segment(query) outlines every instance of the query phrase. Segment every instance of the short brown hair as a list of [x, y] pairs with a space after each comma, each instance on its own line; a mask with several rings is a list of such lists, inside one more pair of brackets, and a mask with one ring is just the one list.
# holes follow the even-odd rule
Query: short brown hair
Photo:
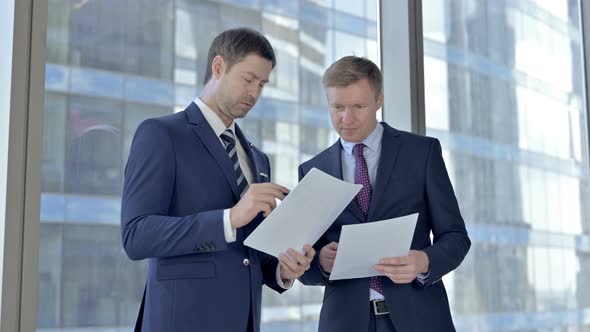
[[322, 78], [322, 82], [325, 88], [332, 87], [344, 87], [357, 82], [365, 78], [367, 78], [370, 85], [375, 92], [377, 98], [382, 94], [383, 86], [383, 79], [381, 71], [377, 66], [377, 65], [367, 58], [354, 56], [346, 56], [333, 63], [325, 72]]
[[272, 62], [272, 69], [276, 64], [276, 59], [274, 50], [267, 38], [257, 31], [249, 28], [235, 28], [223, 32], [214, 39], [209, 49], [208, 54], [206, 73], [202, 84], [206, 84], [210, 79], [212, 75], [212, 71], [211, 67], [214, 58], [219, 55], [222, 56], [227, 65], [227, 70], [250, 54], [255, 54]]

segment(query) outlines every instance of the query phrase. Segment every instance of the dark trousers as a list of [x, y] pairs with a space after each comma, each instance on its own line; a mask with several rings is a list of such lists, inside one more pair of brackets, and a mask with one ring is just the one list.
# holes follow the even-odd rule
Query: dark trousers
[[252, 310], [250, 310], [249, 315], [247, 328], [247, 332], [254, 332], [254, 326], [253, 319], [252, 314], [253, 316]]
[[388, 314], [375, 316], [374, 312], [371, 306], [369, 321], [369, 332], [394, 332], [396, 331], [390, 318]]

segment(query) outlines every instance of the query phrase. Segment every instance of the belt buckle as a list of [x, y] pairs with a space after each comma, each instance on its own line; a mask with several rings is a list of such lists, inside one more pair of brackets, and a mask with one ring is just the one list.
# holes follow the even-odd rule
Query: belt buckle
[[375, 316], [390, 314], [387, 308], [385, 300], [372, 300], [371, 302]]

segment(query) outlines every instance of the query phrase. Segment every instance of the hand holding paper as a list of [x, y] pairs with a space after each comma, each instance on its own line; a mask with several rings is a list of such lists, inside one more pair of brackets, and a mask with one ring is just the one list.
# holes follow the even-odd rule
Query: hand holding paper
[[334, 280], [368, 277], [382, 275], [379, 271], [375, 269], [375, 265], [384, 257], [392, 257], [407, 256], [410, 250], [411, 243], [416, 225], [418, 214], [413, 214], [407, 216], [369, 223], [342, 226], [336, 257], [332, 271], [330, 275], [330, 280]]
[[429, 258], [424, 251], [411, 250], [407, 256], [382, 258], [377, 265], [374, 266], [376, 270], [391, 279], [394, 283], [401, 284], [410, 283], [421, 273], [423, 274], [429, 272]]
[[324, 272], [331, 273], [334, 264], [335, 258], [337, 254], [338, 244], [337, 242], [332, 242], [322, 247], [319, 256], [320, 267]]
[[279, 255], [280, 269], [280, 274], [282, 279], [293, 280], [298, 278], [310, 268], [311, 261], [312, 261], [315, 254], [315, 251], [311, 245], [305, 244], [303, 248], [305, 252], [303, 255], [292, 249], [290, 249], [285, 253]]

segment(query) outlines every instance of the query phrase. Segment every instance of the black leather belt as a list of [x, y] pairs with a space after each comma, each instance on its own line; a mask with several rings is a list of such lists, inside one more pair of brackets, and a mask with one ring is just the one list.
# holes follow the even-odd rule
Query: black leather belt
[[372, 300], [370, 301], [372, 309], [376, 317], [377, 316], [381, 315], [390, 314], [389, 313], [385, 300]]

